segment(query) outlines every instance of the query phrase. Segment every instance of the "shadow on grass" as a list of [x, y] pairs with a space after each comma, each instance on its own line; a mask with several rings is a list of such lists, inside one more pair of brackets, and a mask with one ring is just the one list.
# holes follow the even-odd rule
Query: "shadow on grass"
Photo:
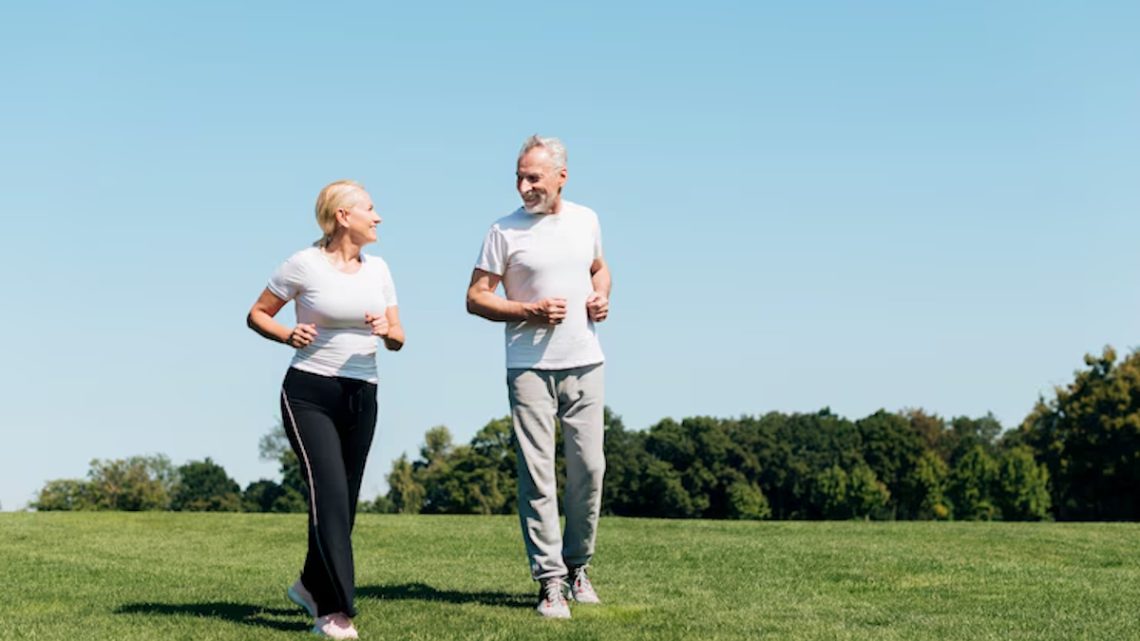
[[[299, 608], [267, 608], [252, 604], [217, 602], [173, 604], [159, 603], [137, 603], [121, 605], [114, 613], [119, 614], [131, 614], [208, 617], [230, 622], [293, 632], [309, 630], [309, 625], [299, 619], [304, 615]], [[270, 617], [287, 617], [293, 620], [284, 620]]]
[[361, 597], [385, 600], [410, 600], [459, 604], [471, 603], [492, 606], [515, 608], [532, 606], [536, 598], [526, 594], [498, 592], [466, 592], [438, 589], [423, 583], [407, 583], [402, 585], [382, 586], [371, 585], [358, 587], [356, 594]]

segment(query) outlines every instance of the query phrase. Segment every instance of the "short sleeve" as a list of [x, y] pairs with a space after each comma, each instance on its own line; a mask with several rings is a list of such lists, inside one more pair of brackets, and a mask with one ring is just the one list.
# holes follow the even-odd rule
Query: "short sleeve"
[[501, 276], [505, 273], [507, 252], [506, 241], [500, 228], [496, 225], [491, 227], [483, 243], [480, 254], [474, 266], [478, 269]]
[[299, 254], [295, 254], [278, 267], [271, 277], [266, 288], [272, 293], [283, 300], [288, 301], [293, 299], [300, 293], [303, 270]]

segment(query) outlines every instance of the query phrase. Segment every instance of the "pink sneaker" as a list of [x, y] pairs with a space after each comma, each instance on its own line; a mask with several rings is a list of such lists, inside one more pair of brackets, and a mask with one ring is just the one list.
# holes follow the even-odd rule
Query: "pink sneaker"
[[566, 584], [562, 577], [541, 579], [540, 584], [539, 600], [536, 609], [537, 613], [545, 618], [556, 619], [571, 619], [571, 613], [565, 596]]
[[340, 640], [349, 639], [358, 639], [358, 634], [350, 618], [343, 613], [336, 613], [324, 616], [317, 617], [312, 632], [323, 637]]
[[578, 603], [591, 604], [600, 604], [600, 600], [587, 574], [585, 565], [571, 569], [569, 577], [569, 592], [572, 599]]
[[292, 602], [305, 609], [311, 617], [316, 617], [317, 607], [315, 601], [300, 579], [298, 579], [294, 584], [287, 589], [287, 596]]

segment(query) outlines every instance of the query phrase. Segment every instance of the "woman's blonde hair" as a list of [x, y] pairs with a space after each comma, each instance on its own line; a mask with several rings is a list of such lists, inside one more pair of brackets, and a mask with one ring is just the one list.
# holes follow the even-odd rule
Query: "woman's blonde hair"
[[364, 187], [360, 184], [351, 180], [339, 180], [326, 185], [319, 194], [315, 206], [316, 219], [323, 234], [322, 238], [316, 241], [315, 245], [321, 247], [327, 246], [331, 240], [337, 228], [336, 212], [340, 209], [348, 209], [357, 202], [358, 192], [363, 191]]

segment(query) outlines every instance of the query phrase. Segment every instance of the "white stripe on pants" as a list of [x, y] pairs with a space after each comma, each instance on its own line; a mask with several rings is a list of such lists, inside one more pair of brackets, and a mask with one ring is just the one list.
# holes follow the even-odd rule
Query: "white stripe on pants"
[[[562, 370], [508, 369], [507, 379], [518, 462], [518, 504], [521, 527], [533, 578], [537, 580], [567, 575], [567, 565], [587, 565], [593, 554], [601, 502], [604, 469], [604, 371], [602, 363], [588, 366]], [[555, 469], [555, 450], [556, 418], [561, 421], [566, 462], [566, 485], [563, 505], [566, 512], [565, 536], [560, 532]]]

